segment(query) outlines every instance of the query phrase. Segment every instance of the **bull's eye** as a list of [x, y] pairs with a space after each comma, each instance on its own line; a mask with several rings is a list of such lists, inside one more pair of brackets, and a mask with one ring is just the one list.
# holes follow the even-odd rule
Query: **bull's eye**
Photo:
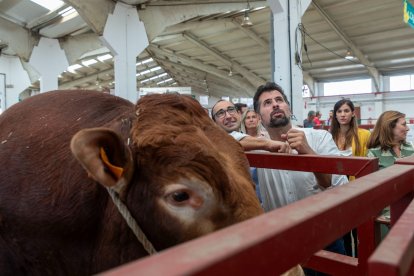
[[179, 202], [183, 202], [187, 200], [189, 200], [190, 197], [188, 193], [183, 191], [178, 191], [180, 192], [174, 192], [172, 195], [172, 199], [173, 197], [174, 201]]

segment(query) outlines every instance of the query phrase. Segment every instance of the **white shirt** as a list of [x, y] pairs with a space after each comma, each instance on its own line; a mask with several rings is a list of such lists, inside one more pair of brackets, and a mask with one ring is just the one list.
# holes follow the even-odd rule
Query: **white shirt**
[[238, 141], [239, 141], [246, 137], [247, 136], [249, 135], [239, 132], [235, 131], [231, 131], [233, 132], [229, 133], [232, 137]]
[[340, 154], [343, 156], [348, 157], [348, 156], [352, 156], [352, 147], [349, 148], [345, 150], [340, 150]]
[[[258, 169], [258, 176], [263, 203], [263, 207], [267, 211], [289, 204], [317, 193], [321, 192], [324, 188], [318, 185], [315, 175], [311, 172], [294, 171], [271, 169]], [[317, 130], [310, 128], [303, 128], [307, 141], [311, 148], [319, 155], [330, 155], [339, 156], [340, 153], [329, 132], [324, 130]], [[344, 184], [348, 182], [346, 175], [336, 175], [332, 174], [332, 187]]]

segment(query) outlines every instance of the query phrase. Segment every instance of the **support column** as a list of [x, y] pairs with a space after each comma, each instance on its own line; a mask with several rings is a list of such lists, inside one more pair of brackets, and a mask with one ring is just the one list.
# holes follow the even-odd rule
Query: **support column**
[[136, 81], [136, 58], [149, 44], [144, 24], [140, 20], [136, 8], [132, 6], [117, 2], [115, 9], [113, 14], [109, 15], [104, 31], [102, 39], [104, 44], [109, 48], [114, 56], [115, 88], [115, 95], [116, 95], [129, 100], [134, 103], [139, 99]]
[[0, 75], [0, 81], [1, 89], [0, 87], [1, 97], [1, 107], [4, 112], [8, 108], [14, 104], [19, 102], [21, 93], [30, 86], [31, 82], [27, 73], [27, 72], [22, 65], [22, 61], [18, 57], [12, 56], [0, 56], [0, 68], [4, 71]]
[[387, 91], [391, 91], [390, 82], [390, 76], [383, 76], [383, 86], [381, 92]]
[[39, 42], [38, 46], [35, 46], [32, 53], [29, 62], [38, 72], [40, 75], [40, 92], [45, 92], [58, 89], [58, 75], [62, 72], [67, 69], [69, 65], [64, 52], [61, 48], [57, 39], [53, 39], [42, 37]]
[[0, 113], [1, 115], [2, 111], [6, 110], [6, 74], [4, 73], [0, 73]]
[[273, 15], [274, 62], [275, 66], [273, 74], [273, 78], [275, 82], [282, 86], [290, 102], [292, 112], [298, 120], [294, 123], [302, 124], [303, 120], [303, 110], [304, 106], [302, 96], [303, 77], [302, 70], [296, 65], [295, 56], [295, 43], [300, 47], [302, 42], [300, 37], [295, 38], [295, 33], [302, 16], [312, 0], [295, 1], [285, 0], [267, 0], [272, 11]]
[[381, 93], [375, 93], [375, 106], [374, 104], [375, 110], [375, 119], [378, 119], [380, 115], [384, 112], [384, 100], [383, 93], [379, 92]]

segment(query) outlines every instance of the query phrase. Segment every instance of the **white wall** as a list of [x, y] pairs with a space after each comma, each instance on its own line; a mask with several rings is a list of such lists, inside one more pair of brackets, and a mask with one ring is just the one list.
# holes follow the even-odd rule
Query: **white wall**
[[5, 97], [6, 109], [19, 101], [19, 97], [20, 93], [30, 86], [31, 83], [27, 73], [24, 69], [19, 58], [12, 56], [0, 55], [0, 73], [6, 74], [6, 86]]

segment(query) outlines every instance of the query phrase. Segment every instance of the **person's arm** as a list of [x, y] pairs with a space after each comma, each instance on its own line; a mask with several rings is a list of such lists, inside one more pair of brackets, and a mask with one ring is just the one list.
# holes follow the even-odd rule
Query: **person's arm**
[[324, 188], [328, 188], [331, 187], [332, 183], [332, 174], [328, 174], [318, 173], [314, 172], [315, 177], [318, 183], [318, 185]]
[[[296, 150], [300, 154], [310, 154], [315, 155], [319, 154], [312, 149], [307, 140], [304, 132], [298, 129], [292, 128], [286, 134], [282, 135], [282, 138], [285, 138], [291, 148]], [[318, 173], [314, 172], [315, 177], [319, 186], [326, 188], [330, 187], [332, 184], [332, 174], [328, 174]]]
[[270, 139], [258, 138], [250, 136], [245, 137], [239, 141], [245, 151], [258, 150], [264, 150], [272, 152], [284, 153], [288, 153], [290, 152], [290, 148], [288, 144], [284, 142], [271, 140]]

